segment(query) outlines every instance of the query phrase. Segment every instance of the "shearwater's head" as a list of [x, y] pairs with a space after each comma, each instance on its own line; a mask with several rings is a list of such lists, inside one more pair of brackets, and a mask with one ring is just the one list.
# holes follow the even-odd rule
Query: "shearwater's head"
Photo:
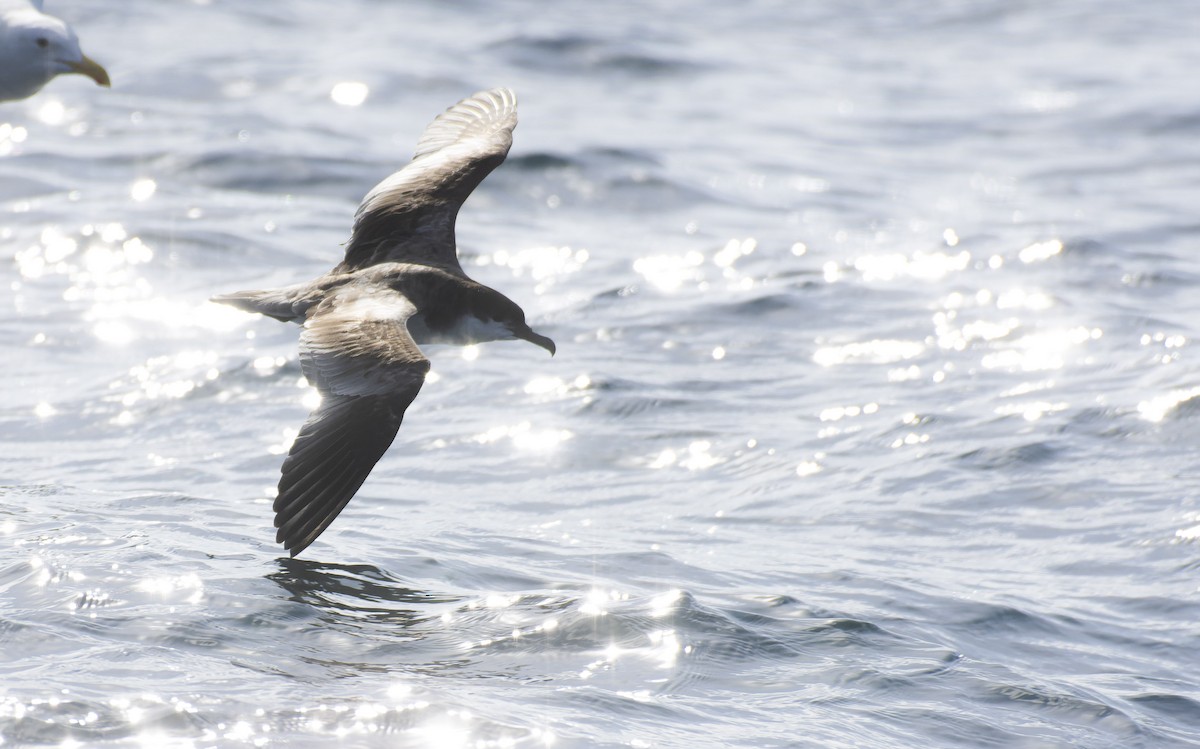
[[486, 295], [486, 304], [477, 306], [474, 312], [477, 318], [487, 326], [492, 328], [495, 339], [502, 340], [525, 340], [545, 349], [553, 356], [557, 350], [553, 340], [537, 333], [527, 324], [523, 310], [516, 304], [499, 292], [489, 289]]
[[99, 85], [109, 87], [110, 81], [107, 70], [82, 53], [76, 33], [62, 20], [31, 10], [15, 11], [5, 15], [2, 27], [3, 37], [0, 41], [0, 87], [4, 94], [2, 98], [22, 98], [32, 95], [54, 77], [63, 74], [82, 74], [94, 80]]

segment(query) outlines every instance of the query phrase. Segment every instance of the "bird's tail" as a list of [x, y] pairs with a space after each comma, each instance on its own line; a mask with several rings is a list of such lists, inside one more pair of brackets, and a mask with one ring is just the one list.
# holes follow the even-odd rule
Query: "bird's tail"
[[258, 313], [286, 322], [303, 322], [305, 313], [312, 303], [294, 287], [280, 289], [240, 291], [211, 297], [211, 301], [232, 306], [247, 312]]

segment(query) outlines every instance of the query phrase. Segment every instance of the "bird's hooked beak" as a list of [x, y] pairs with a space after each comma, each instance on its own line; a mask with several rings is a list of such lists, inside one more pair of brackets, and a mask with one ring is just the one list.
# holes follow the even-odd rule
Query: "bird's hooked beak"
[[516, 338], [528, 341], [549, 351], [552, 356], [556, 353], [556, 346], [553, 340], [548, 337], [539, 334], [535, 332], [527, 325], [523, 325], [516, 328], [512, 331]]
[[64, 61], [65, 65], [70, 68], [71, 72], [84, 75], [92, 79], [99, 85], [105, 87], [111, 87], [109, 75], [105, 69], [99, 64], [85, 55], [78, 61]]

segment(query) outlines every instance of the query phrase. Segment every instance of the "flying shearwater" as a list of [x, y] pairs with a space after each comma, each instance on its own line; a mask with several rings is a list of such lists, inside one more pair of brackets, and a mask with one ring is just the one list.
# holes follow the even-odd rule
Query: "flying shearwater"
[[300, 337], [300, 361], [304, 375], [323, 398], [304, 424], [285, 459], [274, 505], [277, 540], [294, 556], [310, 545], [350, 501], [396, 436], [404, 414], [420, 390], [431, 364], [417, 346], [428, 343], [472, 344], [486, 341], [523, 339], [555, 353], [554, 341], [531, 330], [520, 307], [502, 294], [467, 277], [457, 258], [454, 228], [457, 213], [474, 188], [507, 157], [517, 119], [515, 93], [503, 88], [480, 92], [457, 103], [428, 125], [418, 142], [413, 160], [369, 191], [358, 208], [343, 260], [328, 273], [305, 283], [274, 290], [246, 291], [217, 296], [212, 300], [304, 326]]

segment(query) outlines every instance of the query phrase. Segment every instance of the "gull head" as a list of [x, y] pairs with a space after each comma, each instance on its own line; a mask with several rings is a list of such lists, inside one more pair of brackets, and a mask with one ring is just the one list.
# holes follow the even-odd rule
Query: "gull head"
[[32, 95], [55, 76], [65, 74], [83, 74], [105, 88], [110, 86], [109, 75], [104, 68], [82, 52], [77, 36], [67, 24], [56, 18], [32, 10], [0, 14], [0, 99], [19, 99]]

